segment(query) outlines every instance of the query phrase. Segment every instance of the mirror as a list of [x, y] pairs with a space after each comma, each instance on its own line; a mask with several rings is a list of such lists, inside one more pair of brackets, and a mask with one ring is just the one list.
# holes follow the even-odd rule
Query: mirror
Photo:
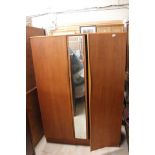
[[69, 36], [68, 39], [68, 48], [70, 63], [71, 82], [72, 88], [73, 109], [74, 113], [74, 122], [75, 138], [84, 139], [86, 139], [86, 97], [85, 84], [86, 86], [85, 77], [85, 73], [84, 54], [84, 37], [82, 36]]

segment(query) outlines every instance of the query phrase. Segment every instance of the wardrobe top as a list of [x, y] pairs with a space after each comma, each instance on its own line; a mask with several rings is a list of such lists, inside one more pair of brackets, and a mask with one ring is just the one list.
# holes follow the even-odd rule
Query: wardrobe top
[[45, 36], [33, 36], [29, 38], [45, 38], [52, 37], [56, 37], [67, 36], [65, 37], [70, 36], [83, 36], [95, 34], [126, 34], [126, 32], [104, 32], [100, 33], [87, 33], [79, 34], [81, 33], [77, 34], [73, 34], [59, 35], [55, 35], [51, 36], [53, 35]]

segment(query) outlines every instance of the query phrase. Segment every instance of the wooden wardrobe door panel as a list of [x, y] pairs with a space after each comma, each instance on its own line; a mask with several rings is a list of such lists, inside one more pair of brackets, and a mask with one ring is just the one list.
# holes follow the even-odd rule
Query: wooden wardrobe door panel
[[46, 138], [52, 140], [52, 139], [59, 140], [70, 140], [74, 138], [73, 121], [71, 101], [68, 67], [67, 39], [66, 36], [56, 36], [54, 37], [37, 37], [31, 38], [31, 43], [34, 66], [36, 78], [36, 83], [37, 85], [39, 98], [44, 129]]
[[92, 150], [108, 146], [114, 146], [119, 145], [120, 141], [121, 131], [122, 111], [123, 101], [124, 79], [125, 73], [125, 60], [126, 38], [126, 33], [103, 33], [101, 34], [88, 34], [89, 58], [89, 62], [90, 80], [89, 84], [90, 88], [90, 141]]

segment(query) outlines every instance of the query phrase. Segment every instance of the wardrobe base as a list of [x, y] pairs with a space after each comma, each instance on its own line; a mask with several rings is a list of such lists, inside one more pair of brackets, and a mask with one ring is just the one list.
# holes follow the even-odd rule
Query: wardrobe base
[[47, 142], [56, 143], [68, 144], [79, 145], [85, 145], [89, 146], [90, 144], [90, 140], [86, 139], [82, 140], [84, 139], [79, 139], [69, 140], [61, 139], [57, 139], [47, 138]]

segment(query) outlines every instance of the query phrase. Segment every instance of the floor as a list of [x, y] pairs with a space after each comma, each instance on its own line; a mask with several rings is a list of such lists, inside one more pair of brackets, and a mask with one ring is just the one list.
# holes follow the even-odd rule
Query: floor
[[93, 151], [90, 151], [90, 147], [88, 146], [73, 145], [61, 144], [51, 143], [47, 143], [45, 137], [42, 138], [38, 144], [35, 149], [36, 155], [126, 155], [130, 154], [128, 152], [127, 140], [126, 139], [125, 128], [126, 127], [122, 126], [122, 138], [120, 147], [107, 147]]
[[74, 122], [75, 136], [76, 138], [85, 139], [86, 139], [86, 117], [85, 106], [85, 102], [80, 102], [82, 103], [78, 103], [76, 106], [76, 115], [74, 117]]

